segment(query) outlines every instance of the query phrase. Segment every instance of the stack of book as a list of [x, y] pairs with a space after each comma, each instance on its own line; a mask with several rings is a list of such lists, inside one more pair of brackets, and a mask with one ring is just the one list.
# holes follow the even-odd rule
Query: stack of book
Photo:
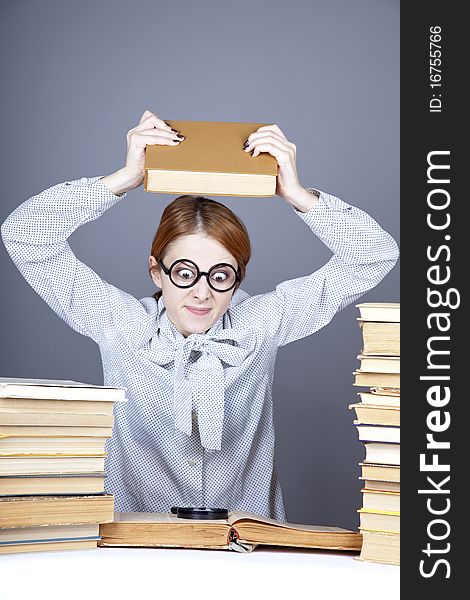
[[392, 564], [400, 564], [400, 357], [400, 303], [363, 303], [356, 305], [360, 312], [359, 323], [361, 328], [363, 348], [359, 356], [360, 368], [354, 372], [354, 385], [369, 388], [358, 393], [361, 402], [349, 405], [349, 409], [354, 409], [357, 418], [354, 422], [365, 451], [365, 459], [360, 463], [363, 498], [362, 506], [359, 510], [361, 532], [364, 539], [359, 559]]
[[66, 380], [22, 379], [0, 377], [0, 554], [6, 553], [88, 548], [96, 548], [99, 538], [99, 524], [113, 521], [114, 497], [104, 491], [104, 465], [106, 440], [111, 437], [114, 420], [114, 402], [125, 401], [125, 388], [98, 386]]

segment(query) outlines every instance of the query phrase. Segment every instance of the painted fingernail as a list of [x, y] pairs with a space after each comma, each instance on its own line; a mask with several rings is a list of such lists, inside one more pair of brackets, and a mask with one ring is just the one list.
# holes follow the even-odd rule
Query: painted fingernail
[[245, 141], [243, 145], [244, 148], [249, 145], [248, 139], [246, 140]]
[[171, 127], [171, 131], [173, 131], [173, 132], [178, 134], [179, 133], [176, 129], [172, 128]]

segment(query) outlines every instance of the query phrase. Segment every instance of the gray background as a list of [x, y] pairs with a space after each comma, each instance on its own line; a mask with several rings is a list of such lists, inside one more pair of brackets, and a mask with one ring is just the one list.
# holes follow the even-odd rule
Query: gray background
[[[399, 242], [399, 2], [391, 0], [215, 1], [106, 1], [23, 0], [1, 3], [2, 136], [3, 140], [1, 223], [24, 199], [65, 180], [109, 174], [125, 164], [127, 130], [136, 125], [145, 108], [165, 119], [278, 123], [288, 139], [297, 145], [297, 167], [301, 185], [317, 187], [369, 212]], [[352, 372], [357, 367], [361, 341], [354, 304], [340, 312], [324, 330], [279, 350], [274, 387], [277, 462], [289, 521], [356, 528], [361, 500], [358, 462], [364, 457], [348, 404], [357, 401]], [[2, 343], [0, 347], [0, 376], [62, 378], [102, 384], [100, 356], [96, 343], [67, 327], [23, 279], [0, 244]], [[69, 239], [75, 253], [105, 279], [141, 299], [156, 291], [147, 273], [147, 256], [163, 209], [175, 196], [151, 194], [139, 187], [99, 219], [80, 228]], [[216, 196], [244, 220], [253, 243], [253, 255], [243, 287], [250, 295], [271, 291], [279, 282], [313, 272], [329, 259], [330, 253], [281, 198], [250, 199]], [[377, 287], [362, 297], [360, 301], [399, 301], [398, 265]]]

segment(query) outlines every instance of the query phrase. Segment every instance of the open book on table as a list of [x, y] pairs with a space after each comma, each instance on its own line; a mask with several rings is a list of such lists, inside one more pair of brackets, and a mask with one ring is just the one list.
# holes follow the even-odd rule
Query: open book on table
[[250, 552], [260, 545], [290, 546], [303, 548], [324, 549], [340, 551], [361, 551], [362, 537], [359, 532], [335, 527], [331, 527], [290, 523], [260, 516], [253, 513], [242, 511], [231, 511], [227, 519], [204, 520], [182, 518], [170, 513], [115, 512], [113, 522], [100, 524], [100, 540], [97, 546], [104, 547], [121, 546], [202, 548], [227, 549], [243, 552]]

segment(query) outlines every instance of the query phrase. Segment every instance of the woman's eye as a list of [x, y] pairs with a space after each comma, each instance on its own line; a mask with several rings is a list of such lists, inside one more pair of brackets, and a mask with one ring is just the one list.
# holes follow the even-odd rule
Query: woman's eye
[[193, 277], [193, 275], [192, 271], [188, 270], [182, 270], [178, 271], [178, 276], [181, 278], [185, 278], [187, 279]]
[[213, 278], [218, 281], [223, 281], [227, 278], [227, 274], [223, 272], [218, 272], [213, 274]]

